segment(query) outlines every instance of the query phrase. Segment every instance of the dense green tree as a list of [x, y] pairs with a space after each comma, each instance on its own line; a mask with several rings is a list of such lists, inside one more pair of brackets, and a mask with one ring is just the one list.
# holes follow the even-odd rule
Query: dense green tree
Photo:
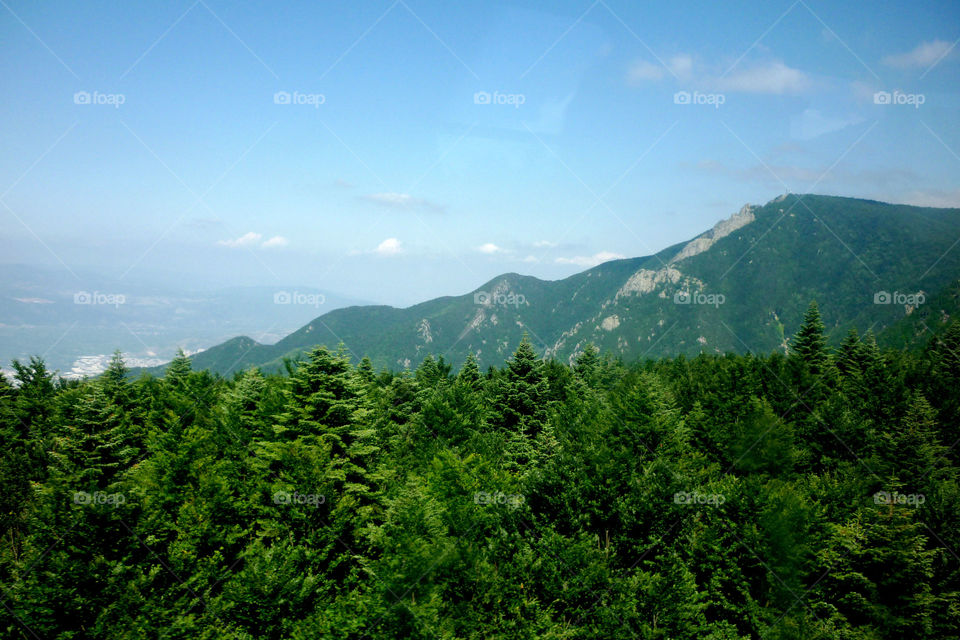
[[548, 391], [547, 383], [543, 371], [543, 364], [528, 340], [524, 338], [513, 355], [508, 361], [504, 375], [496, 381], [494, 392], [494, 400], [497, 410], [492, 421], [494, 426], [508, 433], [534, 437], [546, 420], [547, 412], [546, 402]]
[[822, 372], [828, 360], [828, 351], [826, 339], [824, 335], [824, 325], [821, 319], [817, 303], [812, 300], [804, 316], [802, 324], [791, 344], [791, 352], [801, 359], [815, 376]]
[[474, 390], [479, 391], [481, 387], [481, 381], [482, 379], [476, 359], [471, 352], [467, 357], [457, 377], [458, 382]]
[[865, 366], [863, 348], [857, 329], [852, 327], [840, 345], [837, 356], [837, 367], [840, 373], [846, 378], [855, 378], [863, 373]]
[[773, 475], [787, 474], [792, 471], [794, 454], [792, 429], [776, 416], [768, 403], [756, 398], [752, 398], [749, 405], [749, 411], [745, 417], [734, 426], [730, 457], [734, 467], [748, 473], [763, 473]]
[[376, 376], [374, 371], [372, 362], [369, 357], [364, 356], [361, 360], [357, 367], [357, 373], [359, 377], [364, 384], [369, 385], [375, 382]]
[[50, 434], [50, 427], [48, 423], [55, 406], [53, 400], [56, 390], [52, 373], [48, 371], [44, 362], [39, 358], [31, 357], [28, 363], [24, 364], [15, 359], [12, 363], [17, 390], [14, 396], [13, 408], [15, 421], [19, 424], [18, 429], [22, 437], [42, 442]]
[[960, 324], [933, 338], [923, 352], [881, 351], [871, 333], [850, 332], [832, 356], [816, 306], [812, 305], [788, 355], [702, 355], [624, 364], [585, 347], [572, 366], [539, 358], [526, 338], [505, 366], [482, 373], [471, 354], [455, 377], [441, 357], [427, 356], [416, 371], [374, 373], [369, 359], [353, 366], [345, 349], [317, 348], [276, 376], [251, 369], [227, 379], [193, 368], [181, 351], [162, 377], [130, 378], [119, 352], [96, 380], [58, 380], [39, 359], [14, 364], [14, 381], [0, 378], [0, 636], [30, 638], [543, 638], [882, 639], [960, 637], [960, 487], [954, 450], [960, 394]]

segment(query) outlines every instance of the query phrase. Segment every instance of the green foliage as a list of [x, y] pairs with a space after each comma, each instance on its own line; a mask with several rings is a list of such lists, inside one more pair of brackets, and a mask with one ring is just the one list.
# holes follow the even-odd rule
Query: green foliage
[[828, 356], [826, 339], [824, 335], [824, 325], [821, 319], [817, 303], [813, 300], [804, 316], [802, 324], [794, 339], [791, 349], [792, 353], [799, 357], [815, 375], [821, 372], [826, 365]]
[[812, 304], [788, 355], [702, 355], [624, 365], [585, 345], [572, 366], [540, 357], [525, 337], [504, 366], [482, 374], [472, 353], [455, 376], [442, 357], [426, 356], [415, 371], [375, 373], [370, 359], [353, 366], [344, 349], [313, 348], [280, 376], [251, 368], [226, 379], [199, 369], [181, 353], [162, 377], [130, 379], [119, 353], [101, 377], [72, 384], [55, 379], [40, 359], [14, 364], [15, 380], [0, 379], [0, 599], [0, 635], [27, 638], [574, 638], [853, 639], [960, 637], [960, 488], [954, 451], [960, 391], [960, 325], [947, 326], [919, 353], [880, 350], [872, 334], [849, 332], [834, 354], [829, 350], [818, 308]]

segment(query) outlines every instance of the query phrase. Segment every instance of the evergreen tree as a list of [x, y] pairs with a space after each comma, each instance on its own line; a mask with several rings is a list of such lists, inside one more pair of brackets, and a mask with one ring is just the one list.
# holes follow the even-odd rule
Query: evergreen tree
[[860, 338], [856, 328], [851, 328], [841, 344], [839, 350], [837, 361], [837, 367], [840, 373], [846, 378], [855, 377], [862, 373], [864, 364], [863, 349], [860, 342]]
[[546, 419], [546, 401], [548, 390], [542, 363], [525, 336], [508, 363], [503, 378], [497, 381], [494, 397], [497, 411], [492, 421], [496, 427], [509, 434], [519, 434], [527, 436], [535, 436]]
[[267, 447], [267, 457], [273, 459], [270, 470], [286, 480], [287, 491], [324, 494], [328, 528], [311, 533], [329, 571], [331, 590], [338, 580], [358, 580], [357, 559], [342, 545], [345, 540], [359, 544], [358, 531], [367, 526], [377, 511], [377, 475], [374, 456], [378, 450], [375, 431], [369, 424], [369, 407], [343, 345], [334, 354], [324, 347], [313, 348], [291, 378], [278, 435], [287, 445]]
[[[0, 494], [0, 533], [6, 533], [4, 542], [8, 543], [8, 561], [18, 563], [22, 556], [27, 514], [32, 502], [31, 481], [38, 476], [38, 464], [41, 460], [42, 444], [33, 438], [27, 427], [18, 418], [16, 410], [16, 389], [9, 384], [4, 375], [0, 372], [0, 482], [5, 489]], [[0, 582], [10, 584], [8, 576], [0, 571]], [[4, 564], [0, 561], [0, 570]]]
[[827, 463], [826, 459], [835, 444], [835, 437], [823, 419], [823, 407], [837, 383], [838, 372], [828, 351], [824, 328], [816, 301], [812, 301], [804, 317], [803, 323], [792, 342], [789, 366], [792, 387], [788, 405], [797, 411], [796, 426], [800, 437], [809, 442], [812, 461], [821, 468]]
[[185, 354], [182, 348], [178, 348], [177, 353], [173, 359], [167, 367], [165, 374], [165, 380], [170, 384], [175, 386], [185, 383], [188, 376], [192, 369], [192, 364], [189, 358]]
[[752, 397], [747, 415], [734, 427], [735, 431], [731, 452], [732, 464], [737, 468], [750, 473], [767, 473], [773, 475], [785, 474], [792, 471], [793, 459], [793, 431], [775, 415], [769, 403]]
[[927, 348], [927, 355], [929, 359], [929, 368], [922, 380], [927, 397], [937, 410], [939, 422], [941, 426], [941, 440], [952, 445], [957, 436], [952, 426], [960, 423], [960, 395], [956, 391], [960, 385], [960, 321], [954, 320], [942, 334], [932, 338]]
[[875, 468], [886, 477], [894, 479], [903, 486], [902, 493], [928, 493], [930, 488], [940, 485], [944, 480], [955, 477], [954, 471], [945, 455], [948, 448], [938, 441], [935, 411], [921, 393], [914, 393], [910, 399], [908, 409], [898, 428], [887, 430], [880, 437], [880, 458]]
[[432, 388], [440, 381], [441, 374], [436, 362], [432, 356], [428, 354], [417, 369], [415, 373], [415, 377], [419, 385], [423, 388]]
[[476, 359], [473, 353], [469, 353], [457, 377], [457, 382], [474, 390], [479, 391], [482, 383], [482, 379]]
[[598, 356], [598, 349], [591, 343], [587, 343], [584, 347], [582, 352], [576, 358], [574, 366], [574, 372], [578, 379], [582, 381], [587, 388], [595, 388], [599, 386], [599, 381], [601, 373], [601, 362]]
[[936, 336], [931, 342], [931, 354], [937, 375], [953, 380], [960, 378], [960, 321], [954, 320], [940, 336]]
[[374, 384], [376, 377], [370, 357], [364, 356], [358, 365], [357, 369], [357, 373], [361, 381], [366, 385]]
[[42, 359], [31, 357], [27, 365], [13, 359], [14, 379], [17, 384], [17, 391], [14, 397], [14, 416], [19, 425], [21, 435], [41, 443], [49, 433], [49, 423], [54, 405], [53, 401], [56, 391], [52, 373], [48, 371]]
[[360, 391], [351, 372], [349, 361], [344, 352], [331, 353], [326, 347], [316, 347], [308, 353], [306, 360], [302, 361], [290, 381], [286, 411], [282, 420], [284, 428], [293, 435], [314, 435], [330, 441], [337, 455], [343, 455], [352, 443], [356, 414], [360, 407]]
[[544, 375], [542, 363], [525, 336], [507, 365], [504, 375], [496, 380], [493, 397], [494, 403], [490, 421], [505, 440], [505, 455], [507, 467], [516, 473], [522, 473], [523, 468], [532, 461], [535, 455], [533, 440], [539, 433], [547, 419], [548, 385]]
[[812, 300], [803, 318], [802, 326], [794, 337], [791, 347], [791, 352], [805, 363], [813, 375], [817, 375], [823, 372], [828, 359], [827, 343], [824, 334], [824, 325], [821, 319], [817, 302]]
[[345, 351], [317, 348], [276, 375], [253, 369], [225, 378], [194, 370], [181, 352], [162, 377], [131, 380], [119, 352], [101, 377], [59, 382], [40, 359], [14, 364], [14, 384], [0, 378], [0, 637], [101, 638], [572, 638], [847, 639], [960, 638], [960, 568], [952, 551], [960, 546], [960, 483], [953, 449], [960, 398], [960, 329], [953, 325], [921, 352], [881, 351], [873, 334], [851, 331], [831, 358], [814, 306], [788, 355], [712, 355], [628, 364], [600, 359], [589, 345], [573, 366], [540, 359], [525, 338], [505, 366], [482, 373], [471, 355], [454, 379], [441, 358], [427, 357], [417, 371], [375, 374], [369, 359], [354, 368]]

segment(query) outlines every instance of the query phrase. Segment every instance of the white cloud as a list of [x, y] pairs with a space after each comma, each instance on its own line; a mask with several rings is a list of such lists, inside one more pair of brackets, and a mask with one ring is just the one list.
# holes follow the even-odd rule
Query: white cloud
[[857, 80], [850, 83], [851, 92], [854, 98], [855, 99], [860, 102], [874, 103], [874, 93], [881, 89], [876, 85]]
[[387, 238], [378, 245], [374, 252], [382, 256], [395, 256], [402, 252], [401, 243], [397, 238]]
[[939, 40], [921, 43], [911, 51], [903, 54], [888, 55], [882, 59], [883, 64], [900, 69], [923, 68], [931, 66], [947, 55], [953, 47], [950, 43]]
[[539, 259], [533, 255], [529, 255], [524, 258], [523, 259], [522, 261], [526, 263], [538, 263]]
[[261, 244], [261, 247], [266, 248], [278, 248], [283, 247], [289, 244], [288, 239], [282, 236], [274, 236], [269, 239], [265, 241]]
[[558, 246], [557, 243], [546, 240], [542, 240], [534, 242], [533, 246], [536, 248], [554, 248]]
[[29, 297], [25, 298], [13, 298], [18, 302], [30, 304], [53, 304], [55, 301], [47, 299], [36, 297]]
[[807, 108], [799, 115], [791, 119], [790, 128], [791, 134], [794, 138], [802, 140], [810, 140], [825, 134], [841, 130], [849, 126], [855, 125], [865, 122], [863, 118], [855, 115], [843, 116], [836, 116], [826, 115], [817, 109]]
[[562, 132], [566, 112], [575, 97], [576, 93], [571, 93], [563, 98], [549, 98], [542, 102], [539, 108], [537, 120], [528, 123], [527, 125], [533, 132], [541, 132], [554, 135]]
[[693, 74], [694, 61], [693, 57], [687, 54], [679, 54], [672, 57], [664, 64], [641, 60], [635, 61], [627, 70], [627, 82], [634, 85], [649, 81], [655, 81], [663, 79], [668, 74], [680, 80], [688, 80]]
[[387, 192], [389, 193], [380, 193], [364, 196], [365, 199], [382, 204], [405, 207], [411, 205], [415, 200], [412, 196], [408, 194]]
[[261, 248], [278, 248], [283, 247], [289, 244], [288, 239], [282, 236], [274, 236], [260, 243], [263, 237], [260, 233], [250, 231], [237, 238], [218, 241], [217, 245], [233, 248], [237, 248], [250, 247], [259, 243]]
[[606, 251], [602, 251], [590, 256], [577, 256], [570, 258], [556, 258], [556, 262], [560, 264], [569, 264], [586, 267], [591, 267], [612, 260], [625, 258], [625, 256], [617, 253]]
[[235, 239], [231, 239], [218, 241], [218, 245], [234, 248], [238, 248], [248, 246], [255, 244], [261, 240], [262, 235], [258, 233], [250, 231]]
[[632, 84], [638, 84], [647, 81], [653, 81], [663, 79], [666, 70], [661, 65], [644, 60], [640, 60], [633, 63], [627, 71], [627, 81]]
[[476, 249], [482, 253], [492, 254], [504, 251], [499, 247], [492, 243], [485, 243]]
[[693, 59], [690, 55], [682, 54], [672, 57], [668, 62], [668, 67], [673, 74], [681, 80], [689, 78], [693, 72]]
[[415, 197], [409, 194], [392, 192], [384, 192], [359, 196], [364, 200], [386, 207], [398, 210], [412, 210], [416, 209], [435, 212], [443, 212], [444, 206], [429, 201], [425, 199]]
[[635, 61], [628, 69], [626, 76], [628, 84], [637, 85], [653, 81], [658, 81], [671, 76], [692, 88], [712, 88], [720, 91], [767, 94], [799, 93], [810, 87], [812, 83], [810, 76], [801, 70], [790, 67], [778, 60], [767, 60], [746, 68], [738, 68], [728, 75], [717, 75], [717, 69], [705, 68], [704, 64], [698, 64], [690, 54], [679, 54], [672, 57], [663, 64], [656, 64], [646, 60]]
[[811, 83], [810, 77], [804, 72], [786, 65], [779, 61], [772, 61], [739, 71], [726, 76], [715, 79], [712, 84], [722, 91], [771, 94], [800, 93], [809, 87]]

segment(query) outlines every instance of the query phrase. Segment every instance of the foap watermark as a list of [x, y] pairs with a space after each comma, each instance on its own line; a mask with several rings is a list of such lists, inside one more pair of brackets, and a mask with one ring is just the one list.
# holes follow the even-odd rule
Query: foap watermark
[[279, 505], [307, 505], [315, 507], [326, 503], [325, 495], [319, 494], [282, 491], [277, 491], [272, 496], [273, 503]]
[[706, 294], [699, 292], [677, 291], [674, 295], [674, 303], [685, 305], [710, 305], [717, 308], [726, 301], [724, 294]]
[[126, 302], [125, 295], [122, 294], [110, 293], [80, 291], [73, 294], [73, 298], [74, 304], [91, 305], [111, 305], [118, 307]]
[[878, 505], [901, 505], [918, 506], [924, 504], [926, 499], [924, 494], [902, 494], [896, 491], [891, 492], [883, 491], [878, 491], [873, 496], [874, 503]]
[[726, 499], [724, 494], [704, 494], [697, 491], [691, 492], [680, 491], [673, 495], [673, 502], [676, 504], [683, 504], [719, 506], [725, 503]]
[[925, 294], [921, 291], [913, 293], [905, 293], [897, 291], [892, 292], [884, 291], [874, 292], [873, 303], [885, 305], [891, 304], [902, 305], [919, 306], [925, 302]]
[[111, 106], [118, 108], [125, 103], [126, 99], [124, 94], [102, 93], [98, 91], [89, 92], [87, 91], [78, 91], [73, 96], [73, 103], [79, 105], [100, 105]]
[[725, 94], [719, 93], [704, 93], [697, 91], [692, 92], [684, 91], [679, 91], [674, 94], [673, 99], [674, 103], [680, 105], [703, 105], [712, 106], [717, 109], [726, 102]]
[[295, 291], [291, 292], [285, 291], [279, 291], [274, 293], [273, 299], [274, 304], [293, 305], [304, 305], [318, 307], [325, 303], [325, 295], [317, 293], [308, 294]]
[[912, 106], [917, 109], [925, 102], [925, 94], [919, 93], [906, 93], [896, 90], [892, 92], [882, 91], [875, 92], [873, 98], [874, 104], [881, 105], [903, 105]]
[[73, 493], [73, 500], [74, 504], [83, 505], [104, 505], [117, 506], [126, 502], [126, 496], [122, 493], [109, 493], [101, 491], [95, 491], [91, 493], [83, 491], [78, 491]]
[[303, 93], [296, 91], [291, 92], [283, 91], [274, 92], [273, 100], [274, 104], [281, 105], [303, 105], [312, 106], [316, 109], [326, 101], [324, 94], [312, 93]]
[[506, 494], [502, 491], [492, 492], [481, 492], [474, 493], [474, 500], [475, 504], [484, 505], [503, 505], [508, 506], [513, 509], [520, 507], [525, 501], [525, 496], [518, 494]]
[[483, 305], [487, 306], [491, 305], [508, 306], [518, 307], [522, 305], [530, 306], [524, 295], [512, 292], [507, 293], [478, 291], [474, 293], [474, 303], [478, 305]]
[[498, 91], [491, 92], [483, 91], [474, 92], [473, 100], [476, 105], [509, 105], [518, 108], [526, 102], [525, 94], [502, 93]]

